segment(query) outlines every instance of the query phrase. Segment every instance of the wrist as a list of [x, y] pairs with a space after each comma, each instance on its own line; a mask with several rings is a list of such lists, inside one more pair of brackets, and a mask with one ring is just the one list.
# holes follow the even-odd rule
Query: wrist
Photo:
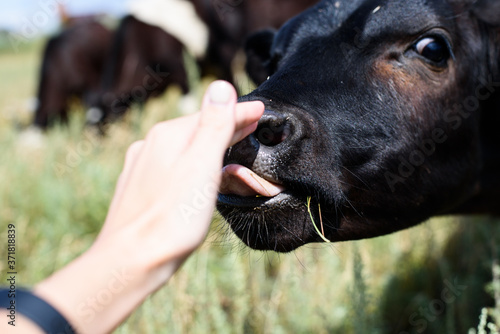
[[112, 331], [116, 327], [132, 313], [134, 309], [142, 303], [150, 293], [160, 287], [158, 278], [151, 279], [147, 270], [140, 263], [133, 261], [126, 263], [116, 263], [116, 259], [120, 258], [120, 254], [114, 254], [112, 246], [105, 249], [92, 247], [73, 262], [36, 286], [33, 293], [44, 299], [61, 313], [75, 328], [78, 333], [103, 333]]

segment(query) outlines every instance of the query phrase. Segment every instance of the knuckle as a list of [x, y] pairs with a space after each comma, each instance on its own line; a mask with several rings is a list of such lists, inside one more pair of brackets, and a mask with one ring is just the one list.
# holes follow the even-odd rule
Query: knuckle
[[218, 133], [222, 131], [226, 132], [231, 131], [232, 127], [231, 125], [231, 121], [220, 112], [216, 111], [217, 112], [209, 112], [204, 115], [200, 120], [200, 125], [203, 129], [216, 132]]
[[127, 150], [126, 155], [126, 162], [130, 161], [136, 158], [144, 144], [144, 142], [142, 139], [141, 141], [137, 141], [131, 144]]
[[152, 137], [154, 138], [167, 132], [168, 132], [168, 124], [165, 122], [162, 122], [155, 124], [150, 130], [148, 133], [147, 138], [151, 138]]

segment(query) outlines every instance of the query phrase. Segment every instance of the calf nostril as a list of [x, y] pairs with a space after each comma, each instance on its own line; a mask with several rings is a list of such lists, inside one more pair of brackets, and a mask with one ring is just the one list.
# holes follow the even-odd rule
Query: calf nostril
[[291, 127], [290, 123], [286, 120], [269, 119], [260, 122], [254, 134], [254, 136], [260, 144], [270, 147], [276, 146], [286, 140], [290, 136], [291, 132]]

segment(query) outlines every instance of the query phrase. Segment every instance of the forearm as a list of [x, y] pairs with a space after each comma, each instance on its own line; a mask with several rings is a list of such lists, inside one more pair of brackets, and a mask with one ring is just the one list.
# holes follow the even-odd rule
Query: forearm
[[114, 247], [108, 247], [104, 249], [92, 248], [70, 264], [39, 284], [34, 289], [34, 293], [48, 302], [60, 312], [74, 327], [77, 333], [109, 333], [119, 325], [139, 305], [146, 299], [148, 295], [160, 287], [172, 275], [182, 262], [182, 260], [173, 260], [161, 269], [163, 273], [156, 273], [136, 262], [133, 258], [127, 263], [117, 263], [117, 259], [125, 256], [112, 253]]
[[[97, 242], [86, 252], [66, 266], [34, 287], [32, 293], [50, 305], [37, 306], [29, 299], [30, 293], [16, 294], [16, 310], [15, 319], [10, 323], [6, 320], [0, 324], [0, 333], [43, 333], [36, 323], [31, 321], [23, 312], [21, 305], [25, 308], [31, 305], [31, 311], [47, 325], [53, 322], [51, 317], [44, 316], [44, 311], [51, 306], [57, 310], [70, 324], [77, 333], [109, 333], [121, 323], [153, 292], [162, 287], [180, 266], [191, 252], [180, 253], [175, 250], [163, 253], [161, 257], [147, 256], [133, 247], [128, 247], [130, 254], [123, 254], [128, 250], [113, 244], [118, 243], [133, 244], [137, 230], [125, 228], [121, 231], [117, 231], [114, 238], [106, 238], [105, 242]], [[8, 308], [1, 308], [0, 315], [5, 319], [9, 319]]]
[[[139, 305], [153, 292], [165, 284], [184, 261], [203, 241], [208, 231], [217, 196], [223, 157], [226, 148], [244, 138], [256, 129], [258, 120], [264, 112], [264, 105], [260, 102], [249, 102], [237, 105], [236, 91], [228, 83], [218, 82], [211, 85], [205, 96], [201, 113], [156, 125], [148, 134], [145, 140], [134, 143], [128, 150], [125, 164], [105, 224], [92, 248], [71, 263], [36, 286], [33, 292], [57, 310], [56, 317], [61, 318], [58, 312], [67, 319], [78, 333], [107, 333], [113, 330]], [[26, 328], [16, 333], [37, 333]]]

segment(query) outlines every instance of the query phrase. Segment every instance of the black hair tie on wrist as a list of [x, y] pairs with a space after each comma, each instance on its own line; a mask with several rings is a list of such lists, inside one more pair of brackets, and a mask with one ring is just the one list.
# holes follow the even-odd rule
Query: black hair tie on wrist
[[[0, 307], [8, 311], [21, 314], [31, 320], [48, 334], [76, 334], [69, 322], [53, 307], [45, 301], [33, 294], [29, 291], [24, 289], [16, 289], [15, 292], [4, 288], [0, 290]], [[9, 294], [15, 294], [15, 296], [10, 297]], [[8, 321], [10, 317], [8, 317], [3, 321]], [[16, 309], [11, 309], [13, 304]], [[12, 304], [10, 301], [16, 301]]]

